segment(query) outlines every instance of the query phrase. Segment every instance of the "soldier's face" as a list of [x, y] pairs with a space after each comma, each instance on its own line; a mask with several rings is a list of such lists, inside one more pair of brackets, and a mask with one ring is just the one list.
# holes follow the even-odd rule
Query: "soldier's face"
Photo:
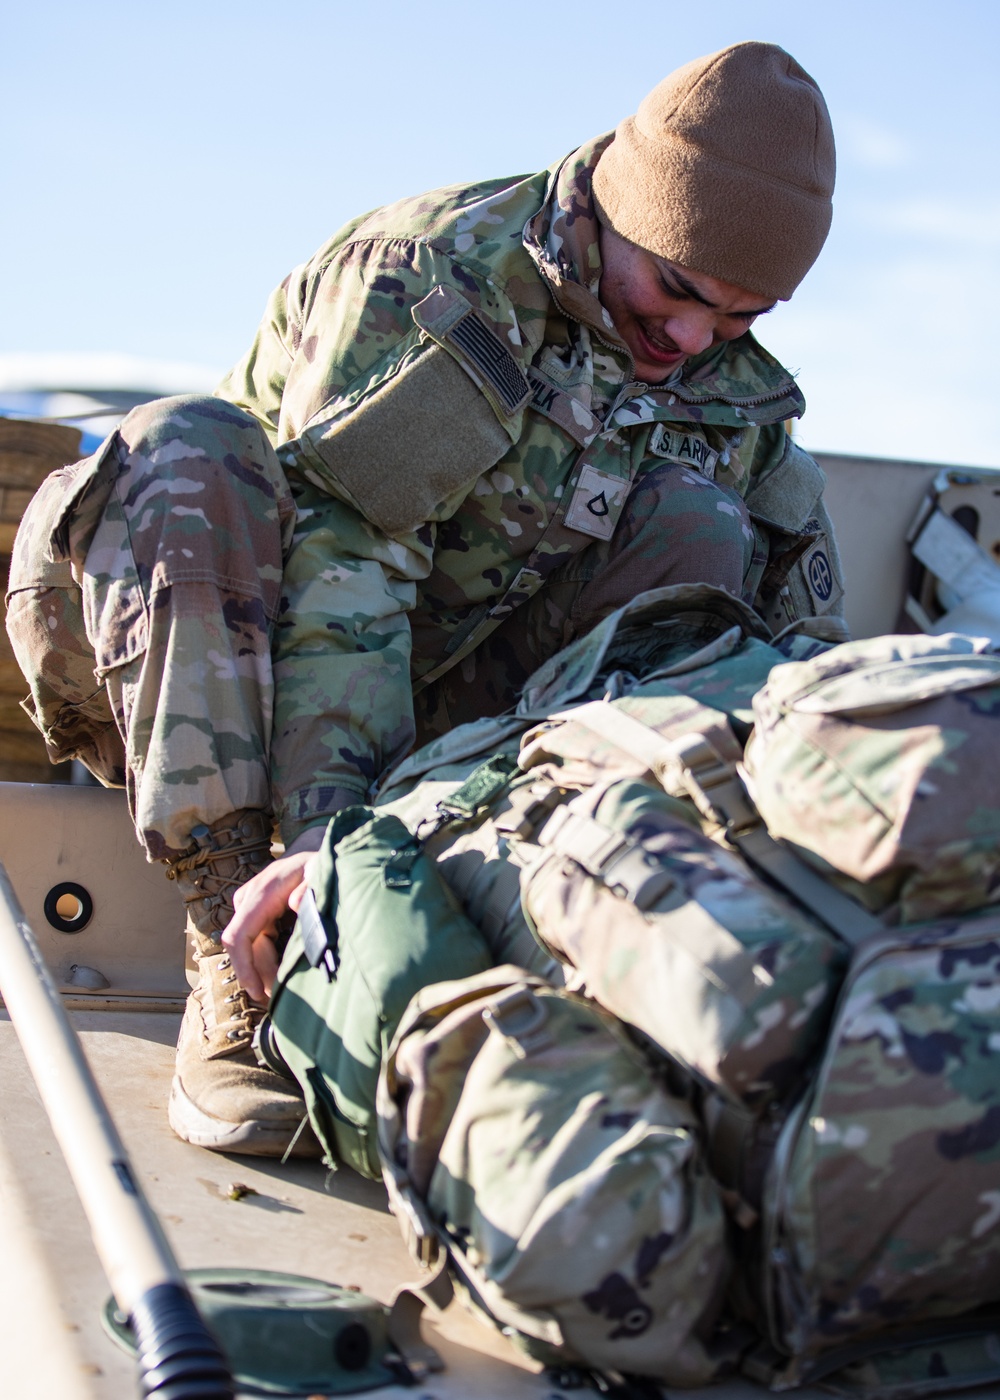
[[758, 316], [772, 309], [760, 296], [744, 288], [672, 263], [636, 246], [602, 224], [600, 231], [602, 269], [598, 296], [633, 357], [637, 380], [654, 384], [670, 376], [685, 360], [721, 341], [733, 339], [744, 333]]

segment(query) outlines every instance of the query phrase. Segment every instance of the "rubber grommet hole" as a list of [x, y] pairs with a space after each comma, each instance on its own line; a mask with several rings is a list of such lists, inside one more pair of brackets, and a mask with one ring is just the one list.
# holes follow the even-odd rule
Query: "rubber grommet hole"
[[59, 932], [71, 934], [80, 932], [89, 924], [94, 912], [93, 899], [85, 887], [74, 882], [63, 882], [52, 887], [46, 895], [43, 907], [45, 916], [50, 925]]

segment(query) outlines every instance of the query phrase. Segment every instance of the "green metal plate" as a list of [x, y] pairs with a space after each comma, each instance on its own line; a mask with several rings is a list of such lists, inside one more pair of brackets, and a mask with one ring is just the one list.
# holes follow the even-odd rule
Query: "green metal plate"
[[[271, 1271], [214, 1268], [189, 1270], [184, 1276], [204, 1321], [217, 1338], [228, 1359], [236, 1383], [243, 1392], [265, 1396], [295, 1396], [352, 1394], [399, 1383], [404, 1377], [388, 1336], [386, 1308], [379, 1302], [353, 1290], [310, 1277]], [[108, 1298], [101, 1316], [106, 1330], [119, 1345], [135, 1355], [134, 1339], [127, 1319], [119, 1311], [113, 1298]]]

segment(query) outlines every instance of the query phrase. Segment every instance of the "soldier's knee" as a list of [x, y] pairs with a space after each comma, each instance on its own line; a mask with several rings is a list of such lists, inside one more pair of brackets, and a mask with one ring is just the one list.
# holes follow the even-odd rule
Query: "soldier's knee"
[[626, 514], [635, 514], [644, 523], [656, 520], [663, 524], [675, 519], [686, 521], [701, 519], [718, 526], [722, 534], [748, 536], [752, 533], [748, 511], [742, 498], [732, 489], [720, 486], [694, 469], [680, 464], [664, 463], [643, 474], [632, 491], [626, 506]]
[[158, 434], [164, 426], [173, 436], [190, 432], [207, 431], [263, 433], [261, 427], [253, 416], [226, 400], [210, 395], [189, 394], [172, 396], [148, 401], [132, 409], [122, 421], [119, 431], [127, 429], [125, 436], [130, 440], [139, 438], [146, 433]]
[[52, 763], [79, 757], [105, 784], [124, 786], [124, 747], [104, 688], [95, 682], [95, 655], [86, 635], [79, 590], [70, 577], [61, 585], [18, 587], [8, 595], [6, 625], [14, 654], [30, 691], [23, 704], [44, 739]]
[[134, 408], [124, 419], [117, 430], [121, 466], [137, 475], [150, 474], [162, 479], [178, 475], [224, 481], [249, 469], [265, 477], [274, 477], [274, 454], [259, 423], [252, 416], [228, 402], [211, 396], [184, 395], [152, 401]]
[[86, 461], [54, 470], [43, 481], [22, 513], [12, 550], [8, 578], [8, 592], [45, 583], [67, 586], [72, 583], [72, 576], [68, 563], [53, 563], [58, 557], [52, 550], [52, 536], [65, 510], [67, 500], [71, 498], [87, 465]]
[[674, 463], [663, 463], [642, 474], [633, 488], [618, 526], [608, 546], [606, 565], [610, 570], [625, 568], [630, 582], [639, 580], [641, 588], [692, 582], [711, 583], [738, 594], [753, 558], [754, 535], [746, 505], [735, 491], [712, 482], [693, 469]]
[[[138, 547], [156, 556], [168, 573], [185, 572], [200, 577], [198, 559], [236, 550], [247, 554], [237, 577], [242, 578], [255, 554], [260, 563], [280, 569], [283, 542], [289, 537], [293, 508], [287, 481], [263, 429], [252, 416], [224, 400], [208, 396], [178, 396], [139, 406], [124, 419], [118, 430], [116, 449], [118, 464], [117, 497], [136, 537], [144, 535], [149, 543]], [[172, 537], [169, 543], [162, 542], [165, 531]]]

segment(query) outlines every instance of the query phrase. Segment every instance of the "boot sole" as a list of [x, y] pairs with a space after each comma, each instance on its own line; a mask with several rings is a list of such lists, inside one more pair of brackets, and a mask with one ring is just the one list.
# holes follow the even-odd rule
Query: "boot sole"
[[[174, 1075], [168, 1106], [168, 1119], [170, 1127], [179, 1138], [193, 1145], [213, 1151], [274, 1158], [284, 1156], [298, 1128], [255, 1120], [237, 1123], [230, 1123], [210, 1116], [197, 1107], [185, 1092], [179, 1078]], [[321, 1148], [308, 1122], [300, 1133], [290, 1156], [297, 1158], [318, 1158], [322, 1156]]]

